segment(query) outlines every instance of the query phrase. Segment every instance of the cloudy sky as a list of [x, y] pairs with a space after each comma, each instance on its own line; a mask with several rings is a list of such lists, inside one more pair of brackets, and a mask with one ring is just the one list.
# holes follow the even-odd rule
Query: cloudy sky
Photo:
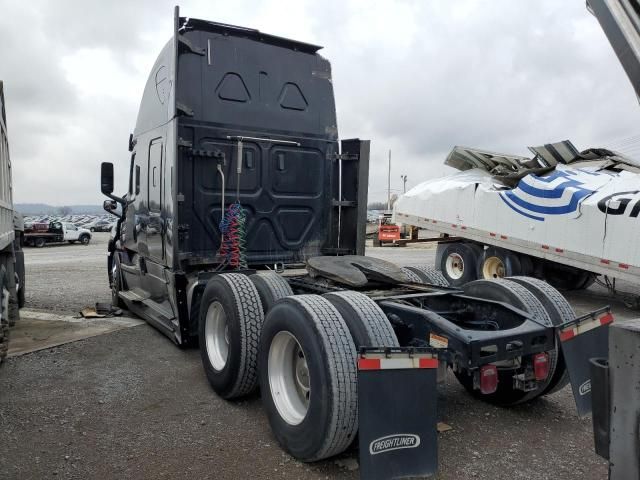
[[[640, 108], [631, 87], [595, 18], [586, 11], [584, 0], [490, 0], [482, 1], [450, 0], [412, 1], [338, 0], [182, 1], [182, 15], [251, 27], [265, 32], [326, 46], [321, 53], [332, 62], [340, 136], [372, 139], [370, 200], [386, 199], [387, 150], [392, 149], [392, 191], [402, 190], [401, 174], [408, 174], [408, 187], [448, 172], [442, 161], [453, 145], [472, 146], [509, 153], [526, 153], [526, 146], [571, 138], [579, 149], [607, 144], [640, 155]], [[128, 160], [127, 141], [135, 122], [141, 93], [156, 55], [172, 33], [173, 1], [0, 0], [0, 79], [4, 80], [14, 179], [14, 199], [18, 202], [42, 202], [58, 205], [100, 203], [99, 163], [106, 160], [116, 163], [116, 190], [125, 192]]]

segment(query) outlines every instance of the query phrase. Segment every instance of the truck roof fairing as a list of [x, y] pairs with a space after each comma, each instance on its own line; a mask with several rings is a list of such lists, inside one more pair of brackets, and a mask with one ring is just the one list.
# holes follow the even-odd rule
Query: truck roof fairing
[[186, 17], [179, 17], [180, 23], [179, 31], [182, 32], [190, 29], [194, 29], [227, 35], [246, 38], [298, 51], [314, 54], [324, 47], [278, 36], [263, 33], [256, 29], [247, 28], [239, 26]]
[[[330, 83], [331, 73], [329, 62], [316, 53], [323, 47], [264, 33], [259, 30], [199, 19], [179, 16], [179, 7], [174, 8], [174, 35], [165, 45], [156, 60], [146, 83], [140, 105], [134, 133], [134, 137], [166, 123], [180, 114], [203, 121], [220, 121], [219, 115], [201, 111], [185, 102], [184, 97], [189, 97], [189, 92], [193, 87], [192, 82], [184, 81], [191, 74], [197, 73], [193, 68], [192, 62], [182, 61], [180, 57], [189, 56], [205, 58], [207, 64], [212, 65], [219, 61], [215, 56], [216, 50], [215, 39], [225, 39], [248, 40], [269, 47], [275, 47], [291, 51], [292, 55], [309, 55], [309, 64], [316, 61], [312, 74], [320, 79], [327, 79]], [[204, 44], [198, 45], [195, 38], [199, 32], [210, 34]], [[332, 105], [326, 112], [321, 112], [326, 116], [335, 117], [335, 109]], [[181, 76], [180, 72], [188, 69], [190, 73]], [[214, 89], [211, 89], [205, 96], [212, 96]], [[243, 64], [242, 58], [237, 64]], [[256, 51], [257, 55], [265, 53]], [[336, 123], [334, 118], [330, 123]], [[231, 75], [236, 75], [232, 70]]]

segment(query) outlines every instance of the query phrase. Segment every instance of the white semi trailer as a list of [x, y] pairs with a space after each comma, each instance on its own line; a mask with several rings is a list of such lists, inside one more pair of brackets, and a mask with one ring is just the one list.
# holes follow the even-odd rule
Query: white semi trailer
[[459, 285], [478, 278], [491, 278], [519, 275], [536, 275], [564, 289], [584, 288], [592, 283], [596, 275], [604, 275], [640, 284], [640, 245], [634, 240], [640, 232], [640, 163], [615, 152], [603, 149], [594, 149], [578, 152], [569, 141], [532, 148], [533, 158], [501, 154], [463, 147], [455, 147], [444, 163], [461, 171], [450, 176], [425, 182], [409, 191], [396, 202], [394, 212], [396, 222], [425, 228], [444, 234], [443, 242], [439, 245], [436, 266], [452, 285]]

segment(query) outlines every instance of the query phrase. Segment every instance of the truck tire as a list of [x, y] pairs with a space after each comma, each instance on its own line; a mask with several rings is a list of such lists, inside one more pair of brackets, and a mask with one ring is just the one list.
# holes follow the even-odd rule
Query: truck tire
[[361, 347], [398, 347], [399, 343], [391, 324], [382, 310], [374, 301], [362, 293], [354, 291], [342, 291], [324, 294], [323, 297], [330, 301], [339, 312], [346, 324], [357, 349]]
[[26, 303], [26, 288], [25, 279], [20, 277], [19, 282], [20, 280], [20, 285], [18, 290], [17, 293], [18, 302], [18, 306], [20, 309], [24, 307]]
[[4, 263], [6, 278], [6, 285], [9, 292], [8, 303], [8, 318], [9, 326], [14, 326], [20, 317], [19, 312], [18, 299], [16, 285], [16, 278], [14, 256], [10, 254], [8, 255], [4, 255]]
[[485, 250], [478, 263], [477, 274], [478, 278], [488, 280], [520, 275], [522, 271], [520, 260], [517, 254], [508, 250], [492, 246]]
[[435, 266], [442, 274], [450, 286], [460, 286], [477, 279], [478, 275], [477, 265], [483, 254], [483, 249], [478, 245], [470, 243], [460, 242], [445, 243], [441, 253], [440, 264]]
[[276, 301], [294, 294], [288, 282], [281, 276], [274, 272], [264, 272], [250, 275], [249, 278], [255, 286], [258, 292], [265, 316]]
[[22, 309], [25, 305], [26, 293], [26, 280], [25, 276], [24, 253], [21, 248], [15, 251], [15, 272], [17, 295], [18, 307]]
[[419, 265], [415, 266], [408, 266], [404, 268], [413, 272], [422, 280], [422, 283], [434, 285], [439, 286], [449, 286], [449, 285], [446, 279], [442, 274], [442, 273], [436, 270], [432, 267], [424, 265]]
[[108, 261], [109, 275], [109, 279], [111, 286], [111, 295], [112, 297], [111, 302], [114, 308], [126, 309], [127, 307], [125, 303], [119, 296], [120, 291], [122, 291], [122, 279], [120, 265], [119, 261], [114, 255], [113, 259], [109, 260], [112, 257], [109, 257]]
[[421, 284], [423, 282], [420, 276], [419, 276], [414, 272], [405, 267], [400, 267], [401, 271], [404, 273], [407, 278], [409, 282]]
[[80, 243], [85, 246], [89, 244], [91, 239], [90, 235], [86, 234], [82, 234], [79, 238]]
[[[530, 313], [539, 321], [547, 325], [553, 325], [550, 317], [542, 303], [525, 287], [513, 281], [505, 279], [497, 279], [495, 280], [479, 280], [469, 283], [463, 288], [465, 295], [503, 302]], [[473, 378], [466, 372], [454, 372], [460, 382], [472, 395], [490, 403], [502, 406], [512, 406], [529, 401], [543, 394], [549, 385], [552, 378], [551, 372], [555, 371], [557, 360], [557, 348], [547, 352], [549, 355], [550, 373], [546, 381], [541, 384], [536, 390], [529, 392], [518, 390], [513, 387], [513, 371], [509, 369], [498, 369], [498, 386], [496, 392], [486, 395], [473, 388]]]
[[560, 290], [565, 290], [569, 291], [586, 289], [595, 281], [596, 275], [590, 272], [580, 269], [555, 263], [551, 261], [547, 261], [543, 263], [542, 272], [542, 277], [551, 285]]
[[251, 393], [257, 385], [258, 344], [264, 316], [258, 293], [252, 281], [246, 275], [234, 273], [217, 274], [209, 280], [202, 296], [200, 307], [199, 336], [199, 343], [202, 361], [209, 382], [218, 395], [226, 399], [237, 398]]
[[534, 260], [531, 256], [524, 254], [520, 254], [518, 255], [521, 267], [521, 273], [520, 275], [529, 277], [533, 275], [535, 271], [535, 265]]
[[[558, 325], [576, 318], [576, 314], [571, 306], [564, 296], [556, 289], [547, 283], [541, 280], [529, 277], [511, 277], [509, 279], [527, 288], [543, 305], [547, 311], [553, 325]], [[551, 380], [543, 393], [545, 395], [553, 393], [560, 390], [569, 383], [569, 377], [562, 351], [556, 337], [556, 349], [558, 353], [558, 358], [555, 371], [550, 373]]]
[[5, 359], [8, 351], [9, 335], [9, 296], [8, 281], [5, 266], [0, 264], [0, 364]]
[[15, 294], [10, 293], [9, 296], [8, 314], [9, 322], [9, 326], [14, 326], [20, 318], [19, 306], [18, 302], [17, 293]]
[[39, 237], [35, 239], [34, 242], [35, 247], [39, 248], [43, 248], [45, 246], [46, 242], [45, 238]]
[[340, 453], [350, 445], [356, 435], [358, 426], [357, 409], [357, 390], [356, 349], [346, 324], [336, 308], [325, 298], [315, 295], [289, 296], [279, 301], [272, 307], [265, 320], [260, 342], [260, 381], [263, 403], [274, 435], [283, 448], [296, 459], [307, 462], [317, 461]]

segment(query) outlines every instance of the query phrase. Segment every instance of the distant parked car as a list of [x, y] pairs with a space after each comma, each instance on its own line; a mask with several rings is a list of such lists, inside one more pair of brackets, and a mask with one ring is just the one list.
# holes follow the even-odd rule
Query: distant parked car
[[112, 226], [112, 222], [105, 220], [97, 220], [97, 221], [88, 225], [85, 225], [85, 228], [89, 228], [91, 232], [106, 232], [110, 231]]

